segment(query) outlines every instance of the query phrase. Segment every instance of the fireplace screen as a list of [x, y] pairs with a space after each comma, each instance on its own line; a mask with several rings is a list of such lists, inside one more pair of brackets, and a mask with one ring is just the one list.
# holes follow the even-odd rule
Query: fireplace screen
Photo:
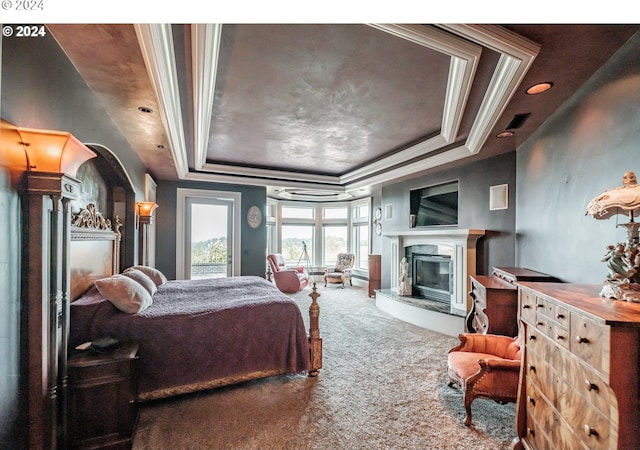
[[452, 261], [450, 257], [445, 255], [435, 255], [413, 254], [412, 295], [449, 304], [451, 300], [451, 296], [453, 283], [452, 276]]

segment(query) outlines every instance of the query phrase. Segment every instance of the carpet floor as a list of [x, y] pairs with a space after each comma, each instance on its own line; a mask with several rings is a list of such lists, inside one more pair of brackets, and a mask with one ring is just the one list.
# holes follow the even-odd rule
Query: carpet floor
[[[133, 444], [134, 450], [183, 449], [297, 449], [489, 449], [508, 449], [514, 436], [515, 404], [501, 405], [490, 400], [476, 399], [472, 405], [473, 425], [465, 427], [461, 390], [447, 386], [446, 367], [447, 351], [457, 343], [457, 339], [402, 322], [377, 309], [374, 300], [368, 297], [366, 287], [319, 286], [320, 327], [323, 344], [323, 366], [317, 379], [301, 375], [280, 376], [144, 404], [141, 408]], [[291, 296], [299, 305], [308, 328], [309, 288]]]

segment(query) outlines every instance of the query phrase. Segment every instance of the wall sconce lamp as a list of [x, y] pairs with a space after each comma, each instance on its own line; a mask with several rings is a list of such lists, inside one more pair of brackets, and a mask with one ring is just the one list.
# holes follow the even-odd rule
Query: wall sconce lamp
[[18, 127], [6, 121], [2, 120], [0, 132], [1, 136], [0, 152], [3, 156], [6, 165], [12, 170], [21, 172], [26, 171], [32, 172], [61, 173], [75, 178], [79, 167], [88, 160], [98, 155], [83, 144], [69, 132]]
[[142, 265], [149, 265], [149, 245], [150, 237], [149, 228], [153, 221], [153, 212], [160, 206], [154, 202], [137, 202], [136, 204], [138, 215], [138, 222], [137, 224], [139, 229], [138, 252], [139, 263]]
[[138, 213], [138, 222], [141, 224], [148, 224], [152, 223], [153, 216], [153, 212], [157, 209], [159, 205], [154, 202], [137, 202], [136, 205]]

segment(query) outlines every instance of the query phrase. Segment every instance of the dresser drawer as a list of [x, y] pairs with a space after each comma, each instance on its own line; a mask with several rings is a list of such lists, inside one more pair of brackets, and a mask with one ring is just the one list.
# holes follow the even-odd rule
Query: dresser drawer
[[558, 377], [552, 369], [547, 363], [542, 354], [531, 352], [527, 353], [527, 359], [525, 368], [524, 368], [528, 383], [535, 386], [539, 392], [539, 394], [544, 396], [551, 404], [555, 405], [559, 381]]
[[546, 449], [551, 450], [552, 448], [550, 440], [546, 433], [549, 429], [549, 425], [554, 424], [554, 411], [539, 393], [535, 385], [530, 382], [531, 380], [527, 378], [526, 387], [526, 403], [527, 401], [526, 432], [527, 438], [534, 443], [536, 450]]
[[617, 410], [617, 400], [615, 395], [611, 388], [598, 372], [580, 361], [576, 356], [564, 358], [558, 362], [558, 366], [562, 365], [565, 373], [565, 377], [570, 385], [591, 405], [607, 416], [613, 411]]
[[539, 307], [538, 310], [539, 313], [544, 315], [568, 330], [570, 323], [570, 313], [568, 309], [552, 301], [547, 300], [543, 303], [545, 307]]
[[570, 346], [570, 336], [568, 328], [554, 321], [545, 315], [537, 314], [535, 324], [537, 329], [543, 334], [549, 337], [554, 342], [563, 347], [568, 349]]
[[587, 447], [594, 450], [599, 449], [609, 449], [610, 443], [611, 425], [609, 419], [596, 409], [583, 397], [579, 394], [570, 383], [564, 382], [558, 387], [562, 395], [557, 396], [557, 408], [576, 435]]
[[589, 318], [579, 314], [571, 313], [571, 333], [570, 346], [571, 352], [577, 356], [597, 370], [608, 375], [608, 369], [609, 361], [603, 361], [603, 348], [609, 348], [609, 327], [597, 323]]
[[526, 415], [527, 421], [525, 430], [526, 436], [528, 441], [533, 444], [536, 450], [587, 450], [588, 448], [581, 443], [580, 439], [552, 405], [549, 404], [537, 391], [534, 385], [527, 383], [527, 396], [525, 400], [527, 403]]
[[519, 290], [520, 308], [520, 318], [530, 323], [535, 323], [536, 311], [536, 296], [532, 293], [526, 290]]

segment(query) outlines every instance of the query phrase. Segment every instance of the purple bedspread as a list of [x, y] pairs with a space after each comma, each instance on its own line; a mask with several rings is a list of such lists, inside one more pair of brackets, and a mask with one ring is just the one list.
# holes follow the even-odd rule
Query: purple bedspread
[[72, 303], [70, 339], [72, 347], [100, 337], [110, 336], [122, 341], [138, 341], [140, 345], [139, 355], [141, 361], [139, 385], [140, 394], [174, 387], [197, 384], [217, 379], [262, 371], [276, 371], [280, 373], [301, 373], [309, 370], [309, 343], [300, 310], [296, 303], [263, 278], [245, 276], [216, 279], [187, 281], [172, 280], [159, 287], [151, 306], [141, 313], [131, 315], [119, 311], [93, 287], [84, 296]]

